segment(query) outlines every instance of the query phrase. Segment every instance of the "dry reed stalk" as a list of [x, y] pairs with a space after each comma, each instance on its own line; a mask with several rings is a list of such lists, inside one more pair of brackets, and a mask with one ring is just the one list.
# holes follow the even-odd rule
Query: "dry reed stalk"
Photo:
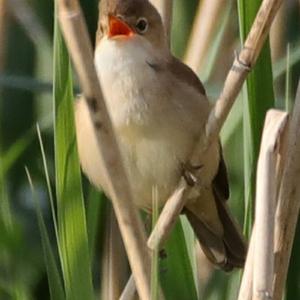
[[286, 51], [286, 43], [287, 21], [287, 2], [284, 2], [280, 9], [279, 10], [277, 15], [275, 18], [270, 31], [270, 41], [271, 49], [272, 61], [275, 62], [282, 57], [283, 57]]
[[[283, 0], [264, 0], [261, 6], [243, 47], [239, 55], [235, 59], [231, 69], [226, 79], [222, 93], [217, 101], [210, 114], [206, 126], [206, 134], [204, 138], [202, 137], [196, 146], [190, 160], [191, 165], [198, 165], [198, 160], [202, 153], [206, 151], [214, 141], [218, 138], [222, 125], [223, 125], [246, 78], [248, 73], [255, 64], [271, 26], [273, 20]], [[169, 199], [164, 207], [157, 223], [151, 234], [152, 240], [150, 244], [156, 246], [166, 239], [172, 227], [172, 225], [178, 217], [179, 208], [185, 206], [186, 196], [191, 188], [183, 181], [181, 180], [180, 186]], [[181, 193], [177, 192], [180, 187]]]
[[272, 109], [268, 111], [266, 116], [258, 162], [256, 186], [255, 224], [256, 228], [254, 239], [253, 284], [253, 300], [264, 300], [272, 298], [272, 289], [274, 274], [274, 232], [277, 190], [278, 183], [277, 180], [278, 160], [288, 118], [288, 114], [283, 112]]
[[132, 201], [133, 197], [130, 186], [122, 161], [120, 152], [109, 115], [105, 104], [93, 61], [93, 52], [80, 6], [77, 0], [58, 0], [58, 6], [59, 18], [62, 30], [69, 50], [79, 77], [84, 96], [87, 102], [91, 118], [99, 145], [99, 156], [105, 168], [105, 176], [110, 179], [110, 184], [109, 188], [112, 202], [118, 222], [137, 287], [138, 292], [141, 299], [150, 299], [151, 292], [150, 281], [150, 256], [146, 246], [146, 235], [139, 215]]
[[196, 73], [200, 70], [208, 52], [212, 38], [218, 24], [215, 20], [219, 20], [221, 15], [225, 8], [228, 4], [227, 1], [221, 0], [203, 0], [199, 3], [196, 15], [191, 34], [189, 40], [186, 53], [185, 52], [184, 62], [192, 68]]
[[[188, 191], [186, 188], [186, 184], [185, 179], [182, 178], [178, 187], [173, 194], [171, 198], [169, 198], [164, 207], [154, 228], [148, 239], [147, 244], [150, 249], [153, 250], [157, 248], [164, 242], [167, 237], [166, 233], [169, 233], [171, 230], [183, 208], [184, 204], [182, 200], [186, 196]], [[170, 214], [175, 214], [175, 218], [169, 219]]]
[[254, 260], [255, 236], [256, 228], [255, 224], [254, 224], [248, 248], [248, 251], [246, 260], [244, 268], [244, 271], [239, 291], [238, 300], [252, 300], [253, 282], [253, 264]]
[[7, 15], [7, 0], [0, 0], [0, 46], [1, 44], [0, 51], [0, 72], [2, 72], [4, 68], [5, 62], [5, 56], [6, 46], [5, 48], [6, 42], [6, 35]]
[[165, 29], [166, 35], [169, 42], [170, 44], [171, 30], [172, 19], [173, 5], [173, 0], [150, 0], [150, 1], [156, 8], [160, 14], [162, 18]]
[[101, 299], [114, 300], [119, 298], [121, 294], [124, 285], [126, 281], [127, 270], [127, 262], [125, 250], [122, 241], [118, 225], [112, 207], [108, 207], [107, 218], [105, 232], [105, 236], [104, 249], [102, 258], [102, 262], [101, 291]]
[[135, 299], [136, 295], [136, 288], [134, 279], [132, 275], [131, 276], [128, 281], [123, 291], [119, 300], [131, 300]]
[[287, 154], [278, 200], [275, 223], [275, 248], [276, 258], [275, 263], [274, 294], [273, 293], [274, 300], [280, 300], [282, 297], [285, 285], [291, 253], [300, 207], [300, 187], [299, 183], [300, 173], [300, 80], [299, 82], [295, 104], [289, 127], [287, 146]]
[[25, 30], [25, 31], [33, 43], [39, 47], [40, 45], [46, 46], [51, 50], [51, 42], [49, 38], [47, 33], [41, 24], [32, 8], [30, 6], [28, 2], [24, 0], [8, 0], [8, 7], [10, 11], [15, 18], [21, 25]]
[[[263, 255], [260, 251], [262, 247], [267, 247], [270, 251], [266, 253], [273, 259], [269, 263], [274, 264], [274, 251], [270, 249], [274, 243], [269, 239], [268, 235], [274, 236], [274, 224], [266, 228], [264, 223], [261, 228], [261, 223], [268, 220], [261, 218], [265, 215], [261, 211], [256, 214], [256, 220], [253, 228], [249, 245], [247, 257], [244, 269], [244, 272], [239, 292], [238, 300], [252, 300], [253, 290], [253, 282], [254, 280], [258, 281], [260, 276], [268, 270], [268, 257], [258, 266], [260, 258], [259, 255]], [[275, 160], [273, 165], [274, 173], [270, 173], [277, 175], [273, 178], [275, 185], [273, 181], [273, 202], [275, 201], [271, 207], [271, 215], [268, 210], [266, 213], [271, 218], [270, 222], [274, 223], [275, 216], [276, 196], [274, 200], [274, 194], [277, 195], [278, 190], [276, 186], [279, 184], [282, 178], [282, 171], [281, 171], [283, 163], [282, 157], [285, 152], [285, 144], [288, 116], [286, 113], [273, 110], [268, 111], [268, 120], [266, 119], [264, 132], [263, 135], [268, 139], [267, 143], [263, 141], [264, 145], [260, 155], [260, 161], [270, 154]], [[261, 188], [262, 183], [265, 179], [269, 180], [271, 176], [265, 176], [261, 181], [262, 174], [261, 170], [263, 166], [261, 162], [258, 171], [257, 182], [256, 211], [261, 210], [261, 205], [263, 201], [262, 194], [259, 195]], [[263, 226], [267, 230], [269, 230], [264, 237], [260, 237], [262, 240], [258, 241], [260, 233], [256, 233], [258, 228], [263, 231]], [[260, 271], [260, 267], [264, 269], [262, 274], [257, 275]], [[264, 206], [263, 211], [268, 209], [267, 205]], [[271, 280], [271, 278], [267, 273], [267, 277]], [[276, 149], [272, 147], [276, 145]], [[268, 245], [261, 245], [266, 243]], [[271, 274], [274, 272], [270, 270]], [[256, 279], [252, 280], [254, 276]], [[265, 280], [264, 277], [261, 282]]]

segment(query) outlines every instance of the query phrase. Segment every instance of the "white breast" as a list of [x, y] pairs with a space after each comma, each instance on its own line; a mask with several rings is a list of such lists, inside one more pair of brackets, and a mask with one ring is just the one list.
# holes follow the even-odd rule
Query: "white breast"
[[122, 126], [131, 122], [144, 122], [147, 116], [147, 111], [149, 103], [147, 101], [148, 95], [144, 95], [145, 92], [150, 93], [146, 86], [155, 81], [155, 74], [150, 68], [146, 68], [146, 61], [150, 60], [150, 57], [146, 50], [137, 45], [135, 41], [109, 40], [104, 38], [98, 46], [95, 53], [95, 63], [105, 98], [115, 126]]
[[[176, 185], [181, 173], [181, 164], [185, 162], [193, 146], [194, 141], [202, 125], [198, 120], [201, 107], [197, 104], [199, 99], [186, 99], [195, 93], [190, 91], [188, 87], [174, 91], [174, 87], [166, 84], [164, 76], [157, 74], [147, 63], [153, 59], [151, 46], [144, 44], [138, 46], [135, 41], [115, 41], [103, 39], [96, 49], [95, 62], [108, 109], [112, 119], [125, 165], [131, 184], [137, 205], [145, 209], [151, 209], [153, 187], [157, 187], [160, 201], [164, 202]], [[79, 104], [76, 115], [76, 123], [80, 119], [81, 125], [77, 125], [77, 132], [82, 132], [78, 135], [79, 153], [83, 168], [93, 183], [99, 186], [106, 186], [105, 179], [101, 174], [101, 165], [95, 156], [97, 155], [96, 145], [94, 140], [92, 144], [87, 140], [94, 139], [89, 118], [83, 117], [83, 110], [87, 116], [87, 109], [84, 104]], [[191, 101], [197, 103], [193, 106], [184, 105], [184, 101]]]

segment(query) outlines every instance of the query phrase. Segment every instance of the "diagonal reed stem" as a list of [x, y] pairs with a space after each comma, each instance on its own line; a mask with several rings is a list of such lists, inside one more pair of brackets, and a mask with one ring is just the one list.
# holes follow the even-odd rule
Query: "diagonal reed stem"
[[130, 186], [122, 161], [120, 152], [113, 129], [103, 97], [98, 79], [93, 62], [93, 52], [80, 6], [77, 0], [58, 0], [59, 16], [61, 27], [69, 50], [79, 77], [85, 100], [86, 100], [91, 118], [99, 145], [99, 155], [106, 170], [105, 176], [110, 179], [110, 186], [109, 186], [111, 198], [121, 232], [140, 298], [146, 300], [150, 299], [151, 292], [150, 281], [150, 257], [149, 252], [146, 247], [146, 235], [141, 221], [137, 211], [133, 204], [133, 196], [131, 192]]

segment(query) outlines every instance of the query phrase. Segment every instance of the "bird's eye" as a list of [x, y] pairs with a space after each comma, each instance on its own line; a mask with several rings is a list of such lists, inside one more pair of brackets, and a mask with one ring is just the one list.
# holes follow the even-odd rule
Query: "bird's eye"
[[148, 22], [146, 18], [139, 18], [137, 21], [135, 26], [138, 32], [142, 34], [144, 34], [148, 29]]

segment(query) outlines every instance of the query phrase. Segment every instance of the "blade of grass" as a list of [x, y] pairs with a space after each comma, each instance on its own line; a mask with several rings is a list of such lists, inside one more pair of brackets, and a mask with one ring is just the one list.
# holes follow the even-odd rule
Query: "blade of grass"
[[[227, 278], [223, 276], [225, 275], [220, 272], [214, 272], [212, 277], [205, 288], [205, 290], [203, 291], [201, 299], [210, 300], [223, 300], [227, 293], [228, 278]], [[218, 289], [215, 288], [218, 287]], [[230, 299], [225, 299], [228, 300]]]
[[[99, 234], [104, 232], [105, 215], [107, 200], [104, 194], [97, 191], [91, 186], [89, 192], [87, 200], [87, 222], [88, 238], [90, 251], [90, 255], [91, 261], [93, 260], [95, 251], [96, 240]], [[101, 236], [99, 240], [102, 240]]]
[[198, 285], [199, 280], [199, 276], [197, 259], [196, 255], [197, 251], [197, 248], [195, 234], [189, 222], [186, 217], [187, 216], [181, 216], [181, 223], [185, 239], [185, 242], [190, 261], [191, 267], [193, 274], [194, 281], [197, 293], [199, 296], [199, 283]]
[[0, 253], [1, 273], [3, 273], [5, 280], [3, 284], [5, 289], [2, 292], [0, 286], [0, 298], [4, 297], [2, 293], [8, 294], [12, 299], [16, 294], [16, 290], [20, 288], [16, 283], [16, 281], [12, 273], [12, 267], [10, 254], [12, 251], [12, 245], [16, 238], [14, 230], [14, 218], [12, 214], [11, 209], [7, 188], [7, 180], [3, 175], [2, 164], [1, 143], [0, 146], [0, 195], [1, 199], [0, 204]]
[[7, 185], [5, 177], [5, 173], [3, 169], [3, 160], [4, 162], [1, 152], [1, 147], [0, 150], [0, 194], [1, 198], [0, 205], [0, 211], [1, 217], [3, 220], [4, 226], [7, 228], [4, 230], [9, 230], [12, 228], [13, 218], [11, 212], [10, 205], [8, 197], [7, 189]]
[[32, 142], [34, 139], [34, 135], [32, 130], [30, 130], [10, 146], [1, 156], [2, 156], [1, 163], [1, 171], [4, 177], [17, 160], [24, 152]]
[[[249, 236], [253, 223], [253, 204], [255, 192], [255, 182], [256, 166], [259, 150], [262, 129], [266, 112], [268, 109], [274, 106], [274, 101], [273, 82], [270, 50], [269, 41], [267, 41], [264, 46], [254, 68], [247, 78], [246, 91], [247, 96], [245, 100], [244, 111], [244, 163], [245, 167], [244, 171], [245, 185], [245, 218], [244, 229], [247, 236]], [[249, 1], [245, 0], [238, 0], [240, 31], [242, 42], [244, 40], [250, 30], [255, 17], [262, 1], [260, 0]]]
[[57, 244], [59, 250], [60, 252], [59, 243], [59, 237], [58, 232], [57, 219], [55, 210], [54, 199], [51, 186], [49, 174], [48, 169], [46, 156], [44, 146], [40, 129], [39, 125], [37, 123], [36, 127], [38, 136], [39, 143], [43, 161], [43, 165], [45, 176], [47, 186], [48, 194], [50, 202], [51, 211], [53, 222]]
[[182, 299], [197, 300], [198, 298], [196, 286], [194, 279], [194, 276], [184, 234], [181, 219], [176, 224], [165, 246], [166, 254], [166, 258], [162, 259], [160, 263], [160, 272], [161, 270], [160, 279], [161, 285], [163, 288], [166, 299]]
[[[276, 63], [274, 65], [274, 79], [276, 80], [286, 72], [287, 58], [288, 57], [284, 57]], [[289, 60], [290, 60], [289, 66], [291, 67], [298, 63], [300, 60], [300, 43], [298, 43], [298, 44], [290, 48], [290, 56]]]
[[74, 124], [73, 103], [73, 89], [70, 62], [67, 51], [60, 32], [57, 18], [55, 18], [54, 59], [54, 101], [55, 147], [56, 186], [58, 219], [59, 241], [61, 251], [61, 261], [67, 299], [78, 300], [87, 299], [93, 299], [93, 292], [91, 271], [85, 211], [83, 200], [80, 169], [79, 165]]
[[35, 203], [36, 213], [38, 221], [39, 229], [40, 231], [45, 263], [47, 271], [48, 279], [50, 294], [52, 300], [64, 300], [65, 298], [64, 292], [58, 266], [55, 260], [54, 254], [51, 245], [49, 237], [44, 220], [41, 209], [40, 204], [37, 198], [36, 192], [34, 186], [31, 176], [27, 167], [25, 167], [25, 171], [28, 179], [32, 194], [33, 199]]
[[[17, 140], [4, 152], [0, 150], [0, 170], [2, 173], [3, 179], [9, 171], [16, 162], [28, 148], [32, 143], [34, 140], [36, 127], [33, 127], [27, 131], [24, 135]], [[41, 128], [48, 128], [52, 122], [50, 123], [48, 119], [46, 118], [40, 121], [41, 125], [42, 124]]]

